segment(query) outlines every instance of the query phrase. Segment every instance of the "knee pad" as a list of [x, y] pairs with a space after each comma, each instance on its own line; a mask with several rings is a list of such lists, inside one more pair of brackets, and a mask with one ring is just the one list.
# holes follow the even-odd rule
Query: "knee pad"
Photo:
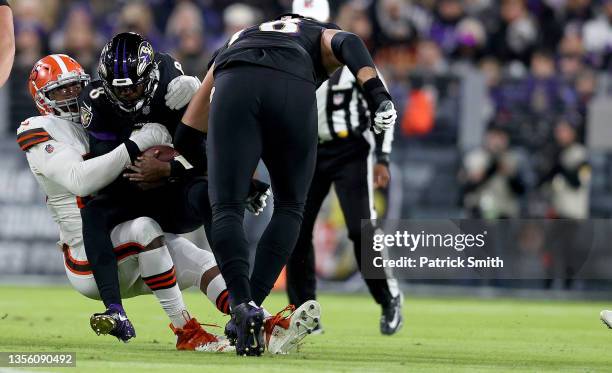
[[113, 245], [117, 246], [127, 242], [134, 242], [144, 246], [146, 246], [157, 237], [163, 236], [163, 231], [156, 221], [148, 217], [140, 217], [133, 220], [125, 222], [115, 227], [111, 233], [111, 236], [113, 240]]

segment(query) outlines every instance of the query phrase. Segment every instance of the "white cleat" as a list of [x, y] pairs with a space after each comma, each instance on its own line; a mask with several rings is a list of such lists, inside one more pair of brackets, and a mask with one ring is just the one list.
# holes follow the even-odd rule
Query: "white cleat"
[[609, 328], [612, 329], [612, 311], [606, 310], [605, 310], [600, 313], [600, 318], [603, 323]]
[[264, 321], [266, 342], [268, 351], [274, 354], [286, 354], [296, 349], [303, 338], [312, 333], [319, 323], [321, 312], [320, 304], [317, 301], [311, 300], [306, 302], [296, 309], [289, 316], [283, 316], [284, 312], [293, 310], [295, 306], [289, 305], [275, 316], [270, 317]]

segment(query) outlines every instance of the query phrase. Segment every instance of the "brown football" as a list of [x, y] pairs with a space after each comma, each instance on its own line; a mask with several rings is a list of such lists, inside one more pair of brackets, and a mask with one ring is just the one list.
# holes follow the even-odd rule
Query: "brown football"
[[160, 161], [166, 162], [170, 162], [179, 154], [175, 149], [170, 146], [164, 145], [157, 145], [149, 148], [145, 150], [142, 154], [145, 155], [149, 155], [154, 156], [156, 151], [160, 151], [157, 157]]

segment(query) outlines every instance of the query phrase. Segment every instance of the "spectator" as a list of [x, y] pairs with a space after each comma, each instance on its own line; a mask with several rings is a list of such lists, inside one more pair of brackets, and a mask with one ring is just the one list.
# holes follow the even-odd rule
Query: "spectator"
[[594, 66], [601, 68], [607, 68], [609, 64], [609, 57], [612, 50], [612, 0], [603, 0], [603, 12], [598, 18], [590, 21], [585, 24], [583, 30], [585, 48]]
[[526, 66], [530, 62], [531, 55], [537, 44], [538, 38], [538, 27], [531, 15], [530, 15], [526, 6], [525, 0], [502, 0], [500, 10], [500, 22], [490, 38], [489, 49], [492, 54], [505, 63], [514, 61], [518, 61], [522, 63]]
[[422, 40], [417, 44], [416, 61], [414, 68], [416, 73], [427, 75], [440, 75], [448, 72], [448, 64], [438, 44], [432, 40]]
[[173, 54], [176, 59], [181, 62], [185, 74], [203, 78], [210, 55], [205, 50], [205, 40], [204, 21], [199, 10], [194, 4], [187, 2], [183, 2], [178, 4], [169, 18], [166, 29], [166, 37], [173, 42], [169, 43], [175, 47]]
[[448, 57], [454, 54], [458, 48], [459, 44], [458, 25], [464, 16], [464, 10], [461, 1], [457, 0], [440, 0], [437, 4], [434, 19], [429, 32], [429, 37], [438, 44], [444, 54]]
[[551, 211], [549, 215], [552, 217], [572, 219], [583, 219], [588, 217], [589, 203], [589, 189], [591, 174], [587, 150], [584, 145], [580, 144], [577, 138], [576, 123], [572, 123], [569, 118], [561, 118], [557, 123], [554, 130], [556, 149], [551, 168], [541, 179], [539, 184], [547, 187], [547, 193], [550, 197], [551, 205]]
[[528, 106], [532, 115], [541, 116], [545, 116], [557, 112], [561, 109], [561, 105], [558, 95], [558, 81], [556, 78], [556, 72], [555, 63], [552, 54], [545, 51], [539, 51], [534, 53], [532, 58], [529, 78], [526, 80], [527, 88], [527, 94], [526, 98]]
[[395, 0], [381, 0], [375, 4], [377, 43], [384, 45], [390, 45], [415, 41], [418, 35], [418, 31], [413, 18], [419, 13], [419, 9], [409, 1]]
[[129, 32], [134, 32], [138, 33], [150, 41], [153, 46], [156, 50], [162, 50], [164, 49], [162, 36], [161, 36], [154, 23], [154, 18], [151, 8], [142, 0], [136, 0], [125, 3], [127, 4], [121, 9], [119, 16], [119, 20], [114, 33]]
[[93, 27], [93, 19], [88, 7], [81, 4], [79, 4], [70, 8], [63, 28], [53, 34], [51, 38], [51, 50], [62, 51], [74, 58], [82, 65], [87, 73], [94, 76], [96, 73], [102, 41], [102, 37], [96, 33]]
[[483, 54], [487, 39], [486, 33], [484, 27], [480, 21], [474, 18], [464, 18], [457, 26], [456, 34], [457, 40], [457, 48], [453, 56], [456, 62], [472, 65], [476, 64]]
[[509, 137], [506, 131], [498, 127], [493, 126], [487, 130], [483, 147], [468, 153], [463, 160], [463, 166], [459, 176], [459, 180], [463, 188], [463, 206], [468, 217], [493, 219], [518, 217], [520, 211], [519, 196], [524, 193], [524, 184], [519, 172], [519, 163], [517, 154], [509, 148]]
[[250, 6], [241, 3], [237, 3], [227, 7], [223, 14], [223, 18], [225, 26], [225, 36], [228, 38], [238, 31], [256, 24], [262, 19], [258, 11]]

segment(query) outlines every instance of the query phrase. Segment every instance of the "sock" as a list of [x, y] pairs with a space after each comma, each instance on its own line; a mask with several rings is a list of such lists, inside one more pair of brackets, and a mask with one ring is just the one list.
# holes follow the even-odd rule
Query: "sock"
[[181, 292], [177, 283], [174, 264], [166, 246], [165, 245], [156, 249], [145, 251], [139, 254], [139, 266], [143, 280], [155, 295], [174, 326], [181, 329], [188, 321], [184, 315], [186, 309]]
[[206, 294], [210, 301], [215, 304], [218, 310], [225, 314], [229, 314], [229, 295], [225, 281], [220, 273], [214, 278], [210, 281], [207, 287]]

